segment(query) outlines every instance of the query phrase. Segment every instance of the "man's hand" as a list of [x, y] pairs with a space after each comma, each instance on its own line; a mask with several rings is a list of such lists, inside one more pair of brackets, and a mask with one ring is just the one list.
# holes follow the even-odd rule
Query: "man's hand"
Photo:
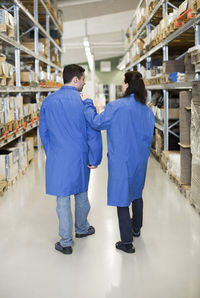
[[81, 98], [83, 101], [89, 98], [89, 96], [88, 95], [84, 93], [80, 93]]
[[96, 169], [98, 167], [96, 166], [95, 166], [88, 164], [88, 168], [91, 169]]

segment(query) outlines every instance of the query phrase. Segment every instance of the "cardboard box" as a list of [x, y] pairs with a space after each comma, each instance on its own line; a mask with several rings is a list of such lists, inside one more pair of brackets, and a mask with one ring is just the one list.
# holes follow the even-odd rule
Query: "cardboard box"
[[[170, 108], [172, 109], [168, 109], [168, 119], [172, 120], [179, 119], [179, 109], [177, 108]], [[164, 108], [161, 108], [161, 109], [157, 107], [156, 110], [156, 112], [155, 117], [160, 120], [163, 121], [164, 119]]]
[[181, 173], [181, 181], [183, 184], [190, 185], [191, 183], [191, 162], [192, 160], [191, 149], [186, 147], [187, 146], [180, 145], [180, 149]]
[[161, 131], [157, 129], [155, 129], [155, 148], [157, 156], [161, 156], [161, 153], [163, 149], [163, 135]]
[[0, 176], [2, 176], [6, 181], [14, 180], [18, 173], [18, 158], [19, 160], [18, 150], [5, 149], [1, 149], [3, 150], [0, 150]]
[[193, 155], [199, 158], [200, 158], [200, 106], [196, 105], [195, 106], [192, 100], [191, 109], [191, 151]]
[[192, 74], [190, 73], [195, 73], [195, 67], [191, 62], [191, 53], [186, 53], [185, 56], [184, 60], [185, 68], [185, 73]]
[[179, 108], [180, 115], [179, 120], [180, 118], [180, 143], [189, 145], [190, 143], [190, 138], [191, 120], [191, 110], [188, 108], [191, 108], [192, 92], [190, 91], [181, 91], [180, 94], [180, 110]]
[[27, 156], [28, 154], [28, 162], [30, 162], [34, 157], [34, 137], [26, 137], [25, 141], [27, 144], [28, 152]]
[[184, 60], [182, 59], [178, 60], [174, 60], [164, 61], [163, 64], [163, 74], [169, 74], [175, 72], [185, 72], [185, 67]]
[[14, 100], [14, 102], [16, 114], [15, 120], [19, 120], [23, 118], [24, 116], [23, 101], [23, 97], [21, 96], [16, 96]]
[[28, 162], [28, 152], [27, 143], [25, 142], [20, 142], [20, 144], [19, 142], [17, 146], [19, 149], [19, 170], [25, 170], [26, 166], [27, 168]]
[[194, 156], [192, 158], [192, 171], [191, 188], [191, 200], [199, 209], [200, 207], [200, 159]]

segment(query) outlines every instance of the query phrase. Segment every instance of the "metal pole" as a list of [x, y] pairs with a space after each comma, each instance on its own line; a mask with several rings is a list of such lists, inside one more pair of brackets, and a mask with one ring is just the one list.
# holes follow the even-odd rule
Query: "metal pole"
[[[50, 32], [50, 17], [47, 11], [46, 14], [46, 30], [49, 36]], [[47, 37], [47, 40], [48, 51], [47, 55], [48, 55], [47, 60], [50, 61], [50, 41]], [[49, 81], [50, 79], [51, 67], [48, 63], [47, 68], [47, 77]]]
[[[195, 45], [198, 46], [200, 45], [200, 25], [199, 24], [195, 26]], [[198, 72], [196, 72], [195, 76], [195, 80], [200, 80], [200, 73]]]
[[[20, 50], [19, 48], [15, 48], [15, 64], [16, 80], [16, 86], [20, 87], [21, 86], [20, 69]], [[15, 27], [15, 34], [16, 40], [19, 44], [20, 43], [19, 32], [19, 8], [16, 4], [14, 7], [14, 11]]]
[[[151, 57], [149, 57], [151, 56], [147, 57], [146, 62], [147, 78], [150, 78], [151, 76]], [[151, 26], [149, 23], [146, 27], [146, 30], [147, 36], [150, 34], [151, 30]], [[150, 102], [151, 100], [151, 90], [147, 90], [147, 101]]]
[[[34, 27], [34, 39], [35, 53], [38, 55], [39, 54], [38, 47], [39, 32], [38, 27], [36, 24]], [[37, 22], [38, 22], [38, 0], [34, 0], [34, 17]], [[35, 59], [35, 69], [36, 81], [38, 81], [39, 73], [39, 59]]]
[[[164, 150], [166, 150], [167, 151], [169, 147], [169, 133], [168, 120], [168, 116], [169, 98], [169, 94], [168, 90], [163, 90], [164, 102], [164, 137]], [[163, 48], [163, 61], [168, 61], [168, 45], [165, 45]], [[163, 19], [168, 13], [168, 5], [167, 1], [164, 1], [163, 6]]]
[[163, 90], [164, 102], [164, 150], [167, 151], [168, 151], [169, 143], [169, 139], [168, 122], [168, 115], [169, 99], [169, 94], [167, 90]]

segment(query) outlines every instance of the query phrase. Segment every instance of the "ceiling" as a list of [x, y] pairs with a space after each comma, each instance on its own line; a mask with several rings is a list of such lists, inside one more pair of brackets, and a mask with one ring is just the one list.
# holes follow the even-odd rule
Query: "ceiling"
[[133, 13], [139, 2], [140, 1], [126, 0], [65, 0], [67, 1], [59, 0], [58, 3], [58, 8], [62, 9], [63, 13], [64, 30], [63, 39], [63, 47], [64, 51], [63, 60], [64, 64], [77, 63], [83, 63], [87, 61], [84, 49], [83, 42], [84, 37], [88, 36], [91, 48], [96, 60], [107, 59], [113, 57], [119, 57], [123, 55], [124, 51], [124, 34], [133, 16]]

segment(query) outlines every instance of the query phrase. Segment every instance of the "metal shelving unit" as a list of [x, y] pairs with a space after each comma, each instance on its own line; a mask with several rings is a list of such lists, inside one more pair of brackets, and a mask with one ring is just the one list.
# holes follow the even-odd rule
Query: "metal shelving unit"
[[[48, 81], [50, 77], [51, 72], [55, 73], [57, 82], [58, 74], [63, 68], [51, 62], [50, 52], [50, 48], [53, 47], [60, 57], [61, 64], [62, 62], [62, 31], [57, 21], [51, 13], [43, 0], [32, 0], [33, 8], [33, 13], [30, 12], [20, 0], [9, 0], [0, 5], [1, 6], [14, 16], [15, 26], [15, 38], [13, 39], [0, 31], [0, 41], [4, 42], [7, 45], [14, 48], [14, 58], [16, 77], [16, 86], [0, 86], [0, 93], [4, 97], [10, 94], [20, 95], [26, 93], [35, 93], [36, 98], [40, 98], [40, 93], [50, 93], [59, 89], [57, 88], [25, 87], [21, 85], [20, 70], [20, 61], [26, 59], [34, 61], [35, 66], [36, 80], [38, 81], [39, 70], [40, 62], [46, 65]], [[5, 136], [0, 137], [0, 147], [2, 147], [16, 139], [22, 136], [29, 131], [37, 127], [38, 132], [38, 121], [30, 124], [25, 128], [21, 128], [17, 133], [13, 132], [4, 137]], [[32, 31], [34, 32], [34, 52], [21, 44], [20, 39]], [[47, 58], [41, 56], [38, 49], [39, 45], [39, 37], [41, 36], [47, 39], [48, 50], [48, 54]], [[38, 4], [41, 4], [45, 13], [45, 24], [41, 25], [39, 21], [39, 13]], [[57, 34], [56, 38], [60, 40], [60, 45], [58, 45], [51, 35], [51, 31], [52, 25], [54, 30]], [[21, 56], [21, 52], [28, 54], [26, 58]]]
[[[189, 20], [181, 27], [177, 29], [158, 44], [146, 52], [134, 62], [132, 62], [131, 51], [135, 41], [143, 35], [144, 37], [145, 27], [146, 29], [146, 37], [150, 32], [151, 28], [155, 27], [151, 24], [151, 20], [155, 17], [157, 11], [162, 8], [162, 17], [164, 18], [168, 13], [168, 4], [174, 8], [173, 1], [170, 2], [165, 0], [160, 0], [150, 14], [148, 18], [139, 29], [134, 37], [132, 37], [132, 32], [130, 32], [130, 42], [125, 51], [125, 54], [122, 60], [124, 62], [126, 54], [130, 62], [129, 63], [125, 70], [132, 70], [135, 66], [139, 72], [142, 63], [146, 62], [147, 78], [150, 79], [150, 73], [149, 73], [151, 61], [151, 56], [161, 50], [163, 51], [163, 61], [169, 61], [169, 52], [168, 45], [190, 29], [194, 27], [195, 29], [195, 45], [200, 45], [200, 13], [196, 14], [193, 18]], [[178, 82], [176, 83], [169, 83], [156, 85], [146, 86], [147, 91], [148, 99], [149, 100], [151, 96], [151, 91], [156, 90], [162, 90], [164, 99], [164, 124], [163, 126], [157, 123], [156, 122], [156, 126], [159, 130], [163, 131], [164, 139], [164, 150], [168, 150], [169, 146], [169, 133], [173, 134], [178, 138], [179, 136], [172, 131], [173, 126], [177, 125], [179, 121], [174, 121], [174, 124], [169, 124], [168, 114], [169, 100], [169, 90], [188, 90], [192, 88], [192, 82]], [[130, 31], [131, 31], [135, 17], [134, 17], [129, 27]], [[144, 1], [140, 1], [137, 9], [141, 7], [141, 6]], [[196, 79], [198, 76], [196, 74]]]

